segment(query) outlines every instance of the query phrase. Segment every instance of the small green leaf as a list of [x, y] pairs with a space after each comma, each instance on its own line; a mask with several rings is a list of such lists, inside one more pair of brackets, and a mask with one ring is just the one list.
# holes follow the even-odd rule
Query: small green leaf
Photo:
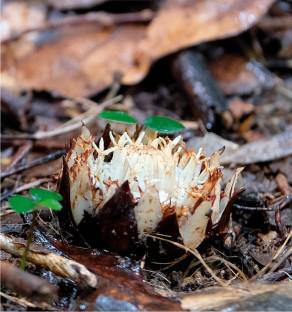
[[104, 119], [115, 122], [129, 124], [135, 124], [139, 122], [132, 116], [125, 112], [119, 111], [102, 111], [98, 116], [99, 118]]
[[58, 201], [62, 200], [62, 195], [57, 192], [51, 191], [45, 189], [39, 188], [33, 188], [29, 190], [29, 191], [33, 199], [40, 201], [48, 199], [52, 199]]
[[12, 209], [18, 213], [24, 213], [32, 211], [37, 205], [36, 202], [32, 199], [19, 195], [14, 195], [8, 199], [8, 201]]
[[144, 122], [145, 126], [154, 130], [155, 130], [160, 133], [165, 134], [170, 134], [178, 132], [184, 129], [184, 126], [179, 122], [173, 119], [167, 117], [161, 116], [151, 116], [147, 118], [146, 118]]
[[58, 211], [62, 209], [62, 206], [60, 202], [56, 200], [51, 198], [47, 198], [47, 199], [42, 200], [37, 204], [43, 207], [48, 208], [53, 210]]

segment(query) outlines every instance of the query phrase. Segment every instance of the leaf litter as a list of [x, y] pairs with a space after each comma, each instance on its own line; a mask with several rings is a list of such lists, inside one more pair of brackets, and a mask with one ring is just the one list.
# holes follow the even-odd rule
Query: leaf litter
[[[146, 241], [151, 247], [142, 258], [119, 256], [106, 250], [91, 248], [68, 222], [68, 215], [58, 219], [51, 211], [39, 210], [35, 232], [35, 248], [31, 252], [38, 258], [49, 253], [54, 257], [65, 257], [82, 265], [100, 281], [95, 291], [84, 288], [73, 278], [64, 278], [55, 273], [53, 268], [32, 260], [28, 267], [29, 273], [40, 277], [59, 288], [58, 298], [48, 304], [37, 302], [29, 294], [25, 300], [14, 286], [2, 287], [2, 306], [4, 310], [33, 308], [63, 310], [123, 308], [131, 310], [180, 310], [189, 309], [210, 310], [267, 308], [267, 305], [285, 310], [292, 305], [288, 282], [291, 278], [291, 123], [291, 79], [286, 59], [289, 48], [286, 17], [290, 14], [279, 1], [228, 1], [215, 3], [205, 0], [194, 2], [166, 1], [155, 6], [148, 4], [135, 4], [132, 8], [108, 5], [107, 1], [70, 1], [58, 5], [52, 0], [36, 6], [31, 2], [4, 3], [5, 23], [0, 25], [2, 40], [2, 118], [1, 163], [2, 167], [1, 222], [6, 241], [22, 239], [17, 245], [18, 250], [24, 248], [27, 237], [27, 225], [32, 221], [29, 214], [16, 218], [7, 204], [7, 198], [14, 194], [26, 195], [30, 188], [37, 187], [56, 190], [62, 163], [61, 158], [69, 144], [70, 139], [78, 136], [83, 120], [94, 134], [101, 134], [105, 125], [95, 117], [103, 109], [95, 103], [106, 103], [105, 107], [132, 115], [141, 122], [154, 114], [167, 116], [181, 121], [187, 127], [181, 133], [188, 146], [197, 150], [202, 146], [208, 156], [221, 149], [226, 181], [230, 178], [236, 164], [246, 165], [238, 184], [246, 190], [239, 193], [231, 206], [232, 218], [218, 233], [215, 226], [209, 230], [207, 239], [196, 249], [187, 250], [173, 235], [150, 235]], [[188, 80], [179, 80], [171, 69], [171, 65], [185, 53], [195, 55], [201, 70], [198, 75], [189, 76], [184, 72], [192, 66], [190, 56], [179, 69]], [[18, 266], [18, 257], [1, 250], [1, 258]], [[216, 106], [216, 95], [209, 86], [215, 85], [224, 100], [224, 106]], [[188, 86], [202, 85], [203, 93], [187, 91]], [[124, 125], [112, 123], [113, 130], [121, 133], [126, 130]], [[172, 257], [154, 251], [171, 250]], [[205, 112], [212, 117], [210, 126], [204, 116]], [[36, 20], [27, 18], [31, 14], [39, 14]], [[205, 105], [209, 97], [215, 105]], [[15, 25], [15, 16], [20, 17]], [[279, 50], [272, 43], [277, 42]], [[263, 281], [271, 284], [260, 285]]]
[[[118, 72], [122, 73], [122, 82], [126, 84], [133, 84], [142, 80], [148, 72], [152, 62], [177, 50], [215, 39], [229, 37], [246, 30], [254, 24], [266, 11], [271, 4], [273, 0], [239, 1], [222, 1], [216, 2], [203, 0], [201, 1], [166, 1], [149, 23], [141, 21], [134, 23], [125, 16], [124, 21], [120, 24], [114, 20], [119, 16], [103, 14], [99, 20], [88, 23], [85, 19], [72, 27], [57, 27], [43, 44], [36, 42], [31, 51], [21, 50], [22, 40], [3, 43], [2, 64], [2, 86], [18, 90], [22, 88], [51, 91], [68, 96], [89, 96], [111, 85], [113, 73]], [[169, 19], [176, 23], [168, 23]]]

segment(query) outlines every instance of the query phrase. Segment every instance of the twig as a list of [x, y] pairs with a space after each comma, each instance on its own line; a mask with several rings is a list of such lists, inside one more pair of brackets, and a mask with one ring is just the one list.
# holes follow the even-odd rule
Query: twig
[[32, 243], [34, 230], [36, 224], [37, 216], [37, 210], [34, 210], [32, 214], [33, 215], [31, 224], [30, 225], [29, 229], [27, 242], [23, 253], [20, 262], [20, 269], [25, 270], [27, 259], [27, 257], [31, 243]]
[[292, 195], [290, 194], [287, 195], [278, 197], [267, 207], [262, 207], [244, 206], [236, 203], [232, 206], [237, 209], [241, 209], [255, 211], [274, 211], [278, 209], [280, 210], [284, 208], [292, 199]]
[[85, 106], [86, 107], [86, 111], [84, 113], [80, 114], [77, 115], [64, 123], [63, 124], [60, 128], [63, 128], [76, 123], [78, 122], [82, 122], [84, 118], [89, 114], [87, 113], [91, 111], [89, 110], [96, 108], [97, 104], [97, 103], [89, 99], [80, 97], [75, 98], [65, 100], [69, 102], [71, 102], [73, 106], [79, 103]]
[[292, 247], [290, 247], [277, 262], [273, 265], [269, 271], [269, 273], [273, 273], [282, 263], [292, 255]]
[[290, 101], [292, 98], [292, 91], [286, 87], [282, 85], [279, 85], [277, 89], [278, 92], [289, 99]]
[[268, 32], [273, 31], [281, 30], [290, 29], [292, 28], [292, 23], [291, 16], [272, 17], [268, 17], [266, 16], [260, 20], [257, 26], [263, 30]]
[[[3, 205], [5, 206], [1, 206], [0, 218], [2, 218], [2, 217], [10, 214], [15, 213], [15, 211], [9, 208], [11, 207], [8, 205]], [[5, 211], [2, 211], [3, 210]]]
[[[60, 140], [57, 140], [53, 138], [49, 139], [33, 141], [34, 149], [47, 150], [55, 150], [64, 148], [64, 141]], [[22, 145], [23, 145], [24, 140], [23, 139], [19, 139], [3, 138], [2, 133], [1, 135], [1, 142], [3, 146], [14, 147], [18, 147]]]
[[40, 185], [44, 183], [48, 182], [52, 180], [51, 178], [43, 178], [41, 179], [40, 179], [21, 185], [15, 189], [10, 192], [7, 193], [2, 196], [0, 200], [2, 201], [6, 199], [8, 197], [18, 193], [22, 192], [26, 190]]
[[5, 293], [0, 291], [0, 296], [10, 301], [20, 305], [24, 307], [36, 308], [38, 307], [34, 304], [30, 302], [23, 298], [19, 298], [6, 294]]
[[4, 169], [7, 171], [11, 170], [16, 164], [28, 154], [32, 147], [32, 142], [29, 141], [27, 142], [21, 146], [20, 146], [16, 152], [13, 156], [12, 160], [8, 166]]
[[233, 207], [237, 209], [241, 209], [255, 211], [272, 211], [275, 210], [271, 207], [257, 207], [245, 206], [238, 204], [234, 204]]
[[198, 51], [192, 50], [183, 50], [175, 55], [171, 60], [170, 67], [174, 78], [179, 86], [187, 97], [194, 115], [198, 117], [203, 121], [206, 128], [209, 129], [213, 127], [215, 123], [215, 111], [220, 113], [226, 110], [227, 106], [226, 100], [209, 71], [203, 56]]
[[185, 127], [186, 128], [195, 130], [200, 129], [200, 125], [201, 126], [199, 122], [186, 120], [183, 120], [182, 123]]
[[259, 280], [262, 281], [270, 281], [270, 282], [279, 280], [285, 277], [290, 277], [292, 279], [290, 276], [292, 273], [292, 267], [286, 267], [281, 270], [276, 272], [268, 273], [262, 276]]
[[116, 96], [121, 86], [121, 82], [122, 76], [120, 73], [114, 73], [113, 76], [113, 80], [110, 88], [106, 96], [105, 95], [105, 100], [111, 99], [112, 98]]
[[218, 277], [216, 275], [210, 267], [209, 267], [200, 254], [197, 250], [198, 249], [192, 249], [185, 246], [181, 244], [174, 241], [169, 240], [159, 236], [150, 234], [145, 234], [145, 235], [155, 239], [158, 239], [172, 244], [176, 246], [189, 252], [197, 258], [213, 278], [215, 280], [222, 286], [224, 286], [225, 287], [229, 285], [224, 281]]
[[286, 196], [287, 196], [292, 193], [292, 189], [291, 186], [290, 186], [286, 176], [282, 173], [278, 173], [275, 178], [275, 182], [277, 183], [278, 188], [283, 195]]
[[[268, 264], [264, 267], [255, 275], [251, 278], [251, 280], [255, 280], [261, 278], [271, 267], [275, 262], [275, 261], [283, 251], [286, 246], [291, 238], [292, 234], [292, 230], [291, 230], [285, 241], [282, 245], [277, 251], [273, 257]], [[289, 248], [288, 253], [290, 249], [290, 254], [291, 252], [291, 248]], [[283, 256], [282, 259], [281, 264], [283, 260]]]
[[209, 261], [218, 261], [222, 262], [235, 276], [235, 274], [231, 269], [231, 268], [235, 271], [236, 271], [239, 276], [241, 276], [241, 277], [243, 281], [247, 281], [247, 279], [244, 273], [235, 265], [229, 261], [225, 259], [215, 255], [214, 255], [209, 257], [205, 259]]
[[282, 222], [281, 213], [279, 208], [277, 208], [274, 214], [274, 219], [276, 227], [279, 233], [281, 238], [285, 237], [285, 236], [287, 233], [285, 227]]
[[1, 282], [5, 287], [21, 295], [31, 298], [35, 299], [36, 296], [40, 300], [49, 301], [57, 297], [57, 287], [49, 283], [45, 280], [39, 277], [32, 274], [19, 269], [14, 265], [8, 262], [0, 261]]
[[[26, 139], [34, 140], [38, 140], [45, 139], [65, 134], [72, 131], [76, 130], [82, 127], [82, 124], [86, 125], [92, 122], [101, 111], [105, 108], [115, 103], [116, 102], [121, 100], [122, 96], [118, 96], [106, 101], [101, 104], [91, 108], [84, 113], [78, 116], [78, 120], [74, 123], [64, 126], [48, 131], [38, 131], [32, 134], [27, 134], [7, 135], [3, 134], [2, 137], [4, 139], [21, 139], [28, 140]], [[82, 123], [79, 121], [82, 120]]]
[[[27, 254], [27, 259], [28, 261], [45, 268], [53, 272], [57, 275], [70, 279], [76, 282], [78, 286], [88, 287], [95, 288], [97, 285], [97, 280], [96, 275], [92, 273], [83, 265], [75, 261], [70, 260], [62, 256], [49, 252], [45, 252], [43, 248], [35, 244], [32, 244]], [[19, 242], [1, 233], [0, 234], [0, 248], [9, 253], [19, 257], [23, 255], [27, 241], [23, 241]]]
[[63, 149], [64, 150], [59, 150], [42, 157], [35, 159], [28, 163], [14, 168], [12, 170], [1, 173], [0, 176], [1, 179], [23, 171], [46, 163], [57, 159], [64, 155], [65, 154], [65, 150]]
[[189, 255], [185, 254], [171, 262], [162, 262], [152, 261], [153, 264], [161, 264], [159, 265], [169, 264], [169, 265], [160, 269], [160, 271], [165, 271], [182, 261], [187, 258], [187, 256]]
[[44, 25], [36, 28], [30, 28], [23, 31], [19, 33], [13, 35], [6, 39], [1, 42], [5, 43], [11, 41], [17, 40], [22, 36], [31, 32], [37, 32], [53, 30], [60, 27], [70, 26], [74, 26], [80, 24], [98, 24], [104, 27], [109, 27], [120, 24], [131, 23], [146, 23], [151, 21], [154, 16], [154, 11], [147, 9], [139, 12], [124, 13], [116, 14], [112, 14], [101, 12], [93, 12], [81, 15], [71, 16], [65, 16], [61, 19], [53, 20], [49, 21]]

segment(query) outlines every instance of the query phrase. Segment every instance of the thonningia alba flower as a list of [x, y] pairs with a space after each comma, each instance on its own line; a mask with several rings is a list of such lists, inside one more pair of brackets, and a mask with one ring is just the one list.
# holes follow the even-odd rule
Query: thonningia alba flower
[[63, 178], [67, 180], [66, 187], [69, 194], [69, 202], [72, 218], [76, 226], [91, 243], [122, 253], [130, 252], [134, 246], [144, 244], [146, 234], [155, 234], [162, 223], [171, 216], [175, 218], [178, 230], [177, 234], [184, 245], [189, 248], [197, 248], [205, 238], [207, 227], [218, 223], [234, 192], [236, 181], [241, 169], [237, 170], [230, 182], [222, 190], [223, 167], [220, 166], [220, 151], [208, 157], [204, 153], [202, 149], [196, 151], [188, 149], [180, 136], [173, 139], [166, 138], [140, 131], [131, 138], [126, 131], [121, 135], [115, 134], [107, 128], [101, 138], [96, 142], [87, 128], [83, 127], [81, 135], [72, 142], [70, 149], [65, 157]]

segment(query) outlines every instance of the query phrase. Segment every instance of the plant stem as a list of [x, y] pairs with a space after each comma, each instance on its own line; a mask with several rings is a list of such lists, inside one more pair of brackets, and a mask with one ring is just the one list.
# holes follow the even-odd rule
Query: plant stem
[[21, 258], [20, 265], [20, 269], [24, 270], [26, 266], [26, 262], [28, 251], [33, 239], [33, 231], [36, 224], [37, 216], [37, 211], [36, 208], [33, 212], [33, 215], [32, 222], [29, 229], [27, 243], [24, 251]]

